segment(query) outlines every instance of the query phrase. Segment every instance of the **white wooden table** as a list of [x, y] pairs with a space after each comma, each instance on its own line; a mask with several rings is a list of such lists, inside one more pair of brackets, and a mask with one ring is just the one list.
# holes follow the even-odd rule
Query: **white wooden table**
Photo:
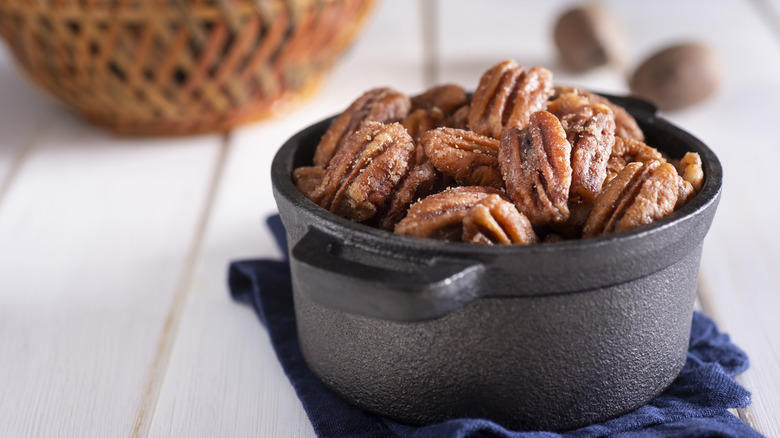
[[[269, 166], [276, 149], [299, 128], [339, 111], [366, 89], [385, 84], [413, 94], [436, 82], [455, 82], [473, 89], [484, 69], [507, 57], [526, 65], [546, 65], [554, 71], [556, 83], [578, 85], [615, 94], [627, 91], [623, 73], [605, 67], [577, 76], [560, 70], [550, 35], [553, 20], [567, 2], [394, 0], [381, 2], [358, 41], [336, 67], [318, 95], [286, 116], [236, 129], [229, 133], [170, 139], [123, 139], [86, 123], [66, 109], [56, 105], [21, 77], [4, 46], [0, 45], [0, 437], [45, 436], [222, 436], [299, 437], [314, 433], [252, 310], [231, 300], [225, 282], [228, 263], [233, 259], [280, 256], [262, 221], [276, 210], [270, 190]], [[727, 74], [722, 90], [705, 104], [665, 115], [709, 144], [721, 158], [726, 175], [722, 203], [704, 247], [700, 304], [749, 355], [753, 365], [739, 379], [753, 394], [753, 405], [737, 414], [766, 436], [780, 436], [780, 198], [778, 189], [780, 130], [780, 0], [661, 0], [641, 2], [610, 1], [609, 6], [625, 23], [632, 42], [629, 68], [668, 42], [695, 39], [711, 44], [722, 56]]]

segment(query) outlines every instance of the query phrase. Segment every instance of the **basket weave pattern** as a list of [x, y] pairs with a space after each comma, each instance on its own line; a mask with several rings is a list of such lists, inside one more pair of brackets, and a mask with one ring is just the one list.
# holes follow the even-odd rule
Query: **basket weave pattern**
[[23, 69], [34, 81], [87, 118], [123, 134], [170, 135], [223, 130], [244, 122], [271, 116], [291, 102], [309, 94], [342, 51], [349, 44], [373, 5], [371, 0], [0, 0], [0, 31]]

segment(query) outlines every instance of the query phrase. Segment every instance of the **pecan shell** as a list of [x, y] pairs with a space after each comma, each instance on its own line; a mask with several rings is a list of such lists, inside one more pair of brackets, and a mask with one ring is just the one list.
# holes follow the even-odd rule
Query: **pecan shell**
[[500, 143], [499, 158], [500, 167], [509, 197], [534, 226], [552, 222], [565, 222], [569, 216], [568, 201], [572, 175], [571, 158], [571, 147], [566, 138], [566, 134], [558, 119], [551, 112], [539, 111], [531, 115], [527, 128], [523, 129], [512, 127], [506, 130]]

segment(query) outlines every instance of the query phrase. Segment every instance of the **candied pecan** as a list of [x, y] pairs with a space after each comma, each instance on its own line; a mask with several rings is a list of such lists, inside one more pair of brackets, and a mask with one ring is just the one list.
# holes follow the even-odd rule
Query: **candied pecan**
[[527, 128], [523, 129], [512, 127], [506, 130], [501, 140], [499, 152], [499, 163], [508, 194], [519, 210], [526, 215], [533, 225], [539, 225], [551, 222], [565, 222], [569, 215], [568, 202], [572, 173], [570, 156], [571, 147], [566, 138], [566, 134], [558, 119], [551, 112], [539, 111], [531, 115]]
[[468, 129], [468, 117], [470, 110], [470, 105], [466, 104], [458, 108], [449, 116], [445, 120], [443, 126], [459, 129]]
[[459, 183], [467, 185], [481, 185], [501, 188], [503, 185], [497, 159], [499, 144], [498, 140], [469, 131], [451, 128], [442, 127], [426, 132], [422, 137], [420, 141], [425, 150], [425, 154], [436, 169], [455, 178]]
[[527, 125], [530, 115], [534, 112], [544, 109], [552, 90], [552, 72], [542, 67], [534, 67], [527, 71], [510, 59], [497, 64], [484, 73], [473, 96], [468, 119], [469, 127], [475, 132], [495, 138], [500, 138], [505, 127], [516, 127], [523, 128]]
[[461, 241], [463, 233], [463, 219], [473, 205], [491, 195], [502, 195], [497, 189], [481, 186], [468, 186], [448, 189], [428, 196], [411, 205], [405, 218], [400, 221], [395, 227], [395, 233], [420, 237], [427, 237], [440, 240], [455, 241]]
[[652, 161], [647, 163], [633, 162], [626, 165], [614, 179], [607, 184], [597, 198], [583, 229], [583, 237], [592, 237], [626, 230], [650, 223], [673, 212], [679, 197], [679, 175], [672, 164]]
[[[402, 122], [402, 124], [408, 131], [415, 143], [419, 142], [420, 137], [426, 132], [439, 126], [444, 122], [445, 116], [441, 109], [435, 107], [430, 109], [420, 108], [412, 111]], [[421, 161], [423, 157], [418, 157]]]
[[412, 111], [420, 108], [429, 110], [434, 108], [438, 108], [445, 114], [450, 114], [463, 105], [468, 103], [468, 97], [465, 91], [461, 86], [453, 84], [442, 84], [444, 85], [435, 86], [418, 95], [411, 97]]
[[687, 152], [680, 162], [679, 172], [684, 180], [690, 183], [695, 191], [699, 192], [703, 186], [704, 176], [701, 159], [698, 153], [692, 152]]
[[653, 161], [665, 162], [666, 160], [662, 153], [656, 149], [638, 140], [620, 137], [616, 137], [612, 152], [607, 164], [607, 176], [605, 183], [613, 179], [622, 168], [627, 164], [631, 162], [639, 162], [646, 163]]
[[298, 190], [306, 196], [310, 198], [315, 189], [320, 185], [326, 169], [320, 166], [301, 166], [293, 170], [293, 179]]
[[572, 93], [562, 95], [548, 104], [548, 110], [557, 116], [567, 134], [567, 138], [572, 147], [571, 156], [572, 177], [570, 193], [571, 199], [576, 202], [581, 200], [592, 201], [600, 191], [607, 174], [607, 162], [610, 156], [615, 140], [614, 132], [615, 124], [612, 112], [607, 106], [590, 102]]
[[400, 123], [384, 124], [377, 122], [366, 122], [360, 129], [348, 137], [331, 161], [324, 174], [320, 186], [314, 190], [310, 199], [332, 212], [356, 221], [363, 221], [372, 217], [385, 202], [410, 169], [414, 151], [414, 142]]
[[582, 202], [569, 202], [568, 206], [570, 214], [567, 220], [562, 223], [551, 223], [549, 228], [562, 238], [569, 239], [579, 238], [582, 234], [583, 227], [593, 206], [593, 202], [584, 201]]
[[498, 195], [489, 195], [470, 208], [462, 220], [463, 228], [462, 240], [465, 242], [487, 244], [527, 244], [536, 243], [538, 240], [528, 219], [515, 208], [514, 204]]
[[393, 230], [396, 224], [401, 220], [411, 204], [417, 199], [425, 197], [432, 193], [439, 184], [441, 179], [441, 174], [433, 167], [431, 163], [426, 161], [413, 167], [397, 188], [391, 195], [386, 204], [386, 209], [380, 215], [377, 222], [377, 227], [388, 230]]
[[405, 95], [389, 88], [378, 88], [367, 91], [356, 100], [342, 113], [336, 119], [323, 136], [315, 151], [313, 162], [316, 166], [327, 167], [329, 162], [350, 134], [358, 130], [365, 121], [375, 121], [385, 123], [389, 123], [402, 120], [408, 114], [411, 104], [409, 98]]
[[615, 137], [621, 137], [644, 141], [644, 134], [633, 116], [630, 115], [623, 107], [612, 102], [605, 97], [575, 87], [567, 86], [555, 86], [550, 101], [557, 99], [563, 94], [572, 93], [582, 96], [589, 100], [590, 102], [603, 104], [607, 106], [612, 110], [615, 120], [616, 125], [615, 132]]

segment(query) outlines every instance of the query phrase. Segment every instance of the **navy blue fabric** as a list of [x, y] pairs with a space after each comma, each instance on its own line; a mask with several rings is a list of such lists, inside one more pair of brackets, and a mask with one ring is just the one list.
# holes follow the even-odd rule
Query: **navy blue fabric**
[[[667, 390], [645, 406], [617, 418], [563, 433], [540, 431], [512, 431], [488, 420], [465, 418], [422, 427], [406, 425], [361, 410], [347, 403], [324, 387], [306, 365], [299, 348], [294, 317], [289, 262], [281, 260], [255, 260], [237, 261], [230, 265], [228, 277], [229, 286], [234, 299], [252, 305], [269, 334], [279, 360], [304, 407], [317, 435], [321, 437], [387, 437], [410, 438], [445, 437], [501, 437], [524, 438], [581, 437], [761, 437], [758, 433], [726, 410], [730, 408], [748, 407], [751, 394], [732, 378], [748, 368], [748, 359], [745, 353], [732, 343], [727, 335], [719, 332], [714, 322], [698, 312], [694, 312], [688, 359], [680, 375]], [[268, 224], [283, 252], [287, 254], [283, 227], [278, 216], [271, 216]]]

